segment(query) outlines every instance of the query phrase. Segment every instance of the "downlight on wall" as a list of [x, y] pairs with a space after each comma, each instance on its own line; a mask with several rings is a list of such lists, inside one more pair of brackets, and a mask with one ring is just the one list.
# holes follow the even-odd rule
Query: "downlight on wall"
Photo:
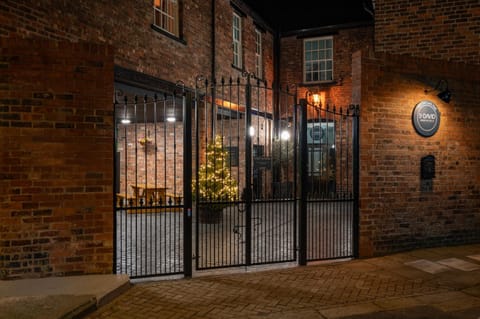
[[437, 83], [434, 88], [429, 90], [425, 88], [425, 94], [429, 94], [430, 92], [440, 90], [440, 91], [437, 95], [438, 99], [439, 98], [446, 103], [449, 103], [451, 99], [451, 92], [449, 89], [447, 80], [443, 79], [442, 79], [437, 82]]

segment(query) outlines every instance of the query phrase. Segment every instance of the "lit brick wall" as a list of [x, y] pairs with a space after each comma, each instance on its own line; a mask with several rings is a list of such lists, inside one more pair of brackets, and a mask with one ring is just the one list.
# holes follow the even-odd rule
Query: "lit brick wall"
[[4, 278], [92, 273], [108, 273], [112, 271], [113, 241], [112, 193], [113, 179], [112, 171], [113, 109], [112, 105], [113, 83], [113, 50], [110, 46], [92, 44], [0, 38], [0, 249], [0, 275]]
[[[35, 1], [27, 0], [4, 0], [0, 6], [0, 37], [46, 38], [54, 40], [71, 41], [76, 42], [82, 40], [90, 42], [111, 44], [115, 49], [115, 64], [126, 68], [153, 76], [160, 79], [174, 83], [181, 80], [189, 87], [195, 87], [195, 76], [200, 75], [211, 77], [212, 67], [212, 38], [211, 1], [192, 0], [182, 1], [183, 5], [183, 41], [177, 41], [151, 28], [153, 21], [153, 1], [138, 1], [120, 0], [110, 3], [100, 1], [86, 2], [75, 2], [59, 0], [50, 1], [44, 0]], [[238, 77], [243, 72], [232, 67], [232, 13], [234, 9], [229, 0], [216, 0], [216, 36], [215, 49], [216, 61], [215, 65], [216, 77]], [[251, 13], [246, 6], [238, 4], [245, 16], [243, 20], [243, 46], [245, 70], [254, 73], [255, 43], [255, 26]], [[273, 35], [267, 30], [263, 38], [265, 70], [264, 77], [271, 84], [273, 80]]]
[[325, 103], [330, 105], [343, 106], [351, 104], [352, 88], [352, 55], [355, 51], [368, 48], [373, 46], [373, 26], [363, 26], [365, 27], [347, 28], [332, 31], [331, 33], [323, 33], [324, 36], [333, 35], [334, 50], [333, 54], [334, 58], [334, 80], [338, 82], [335, 84], [308, 84], [303, 83], [303, 44], [304, 38], [295, 36], [283, 37], [281, 40], [281, 54], [280, 61], [281, 67], [280, 76], [280, 80], [282, 87], [293, 84], [297, 85], [299, 98], [304, 98], [307, 90], [318, 93], [323, 92], [325, 96]]
[[478, 0], [460, 0], [448, 1], [426, 0], [376, 0], [375, 5], [375, 51], [380, 52], [388, 52], [394, 54], [405, 54], [439, 60], [449, 60], [453, 62], [463, 62], [471, 64], [480, 64], [480, 4]]
[[[476, 123], [480, 122], [480, 92], [478, 88], [480, 67], [395, 55], [379, 54], [361, 55], [357, 53], [355, 57], [355, 81], [361, 81], [361, 90], [354, 95], [361, 99], [360, 132], [360, 256], [368, 256], [421, 247], [478, 242], [480, 237], [480, 126]], [[418, 135], [412, 124], [412, 111], [415, 105], [422, 100], [430, 100], [437, 105], [441, 113], [440, 128], [436, 134], [428, 138]], [[433, 180], [433, 191], [422, 191], [420, 175], [420, 159], [428, 154], [436, 157], [436, 176]], [[437, 90], [425, 95], [424, 89], [432, 89], [439, 79], [446, 79], [453, 94], [451, 102], [447, 104], [436, 96]], [[356, 82], [354, 87], [359, 88]]]

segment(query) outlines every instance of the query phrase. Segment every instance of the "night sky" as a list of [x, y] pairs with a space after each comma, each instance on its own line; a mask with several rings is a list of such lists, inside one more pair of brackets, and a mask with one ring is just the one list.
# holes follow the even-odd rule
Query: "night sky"
[[306, 29], [324, 26], [353, 22], [373, 20], [371, 16], [364, 8], [363, 2], [369, 3], [372, 1], [358, 0], [336, 0], [332, 1], [320, 0], [297, 0], [292, 2], [288, 1], [270, 0], [243, 0], [258, 12], [267, 21], [273, 26], [283, 32], [295, 30]]

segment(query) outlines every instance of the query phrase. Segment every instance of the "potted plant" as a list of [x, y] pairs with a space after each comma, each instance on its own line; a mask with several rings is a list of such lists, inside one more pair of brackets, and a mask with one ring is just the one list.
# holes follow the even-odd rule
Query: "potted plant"
[[201, 165], [198, 171], [198, 181], [194, 181], [193, 186], [193, 194], [197, 201], [198, 212], [200, 222], [210, 224], [218, 223], [222, 220], [223, 212], [223, 208], [227, 207], [236, 199], [238, 191], [237, 181], [231, 176], [228, 164], [228, 152], [223, 148], [221, 136], [217, 135], [214, 140], [208, 143], [206, 151], [206, 159], [205, 163]]

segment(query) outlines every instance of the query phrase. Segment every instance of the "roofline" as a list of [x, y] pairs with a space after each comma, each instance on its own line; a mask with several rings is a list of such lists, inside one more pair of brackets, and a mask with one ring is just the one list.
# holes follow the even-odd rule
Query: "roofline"
[[338, 30], [355, 28], [373, 26], [375, 22], [372, 20], [365, 20], [361, 21], [339, 24], [322, 26], [320, 27], [304, 29], [295, 30], [283, 32], [280, 33], [280, 37], [286, 37], [290, 36], [305, 37], [317, 35], [321, 34], [334, 33], [338, 31]]

